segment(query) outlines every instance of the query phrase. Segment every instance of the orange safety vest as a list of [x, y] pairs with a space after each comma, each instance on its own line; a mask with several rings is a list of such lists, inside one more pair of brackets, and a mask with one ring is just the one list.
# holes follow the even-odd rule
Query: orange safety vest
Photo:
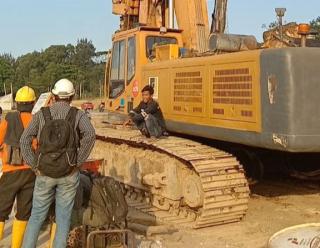
[[[31, 169], [29, 168], [31, 167], [24, 163], [24, 164], [20, 166], [12, 165], [7, 164], [8, 159], [7, 158], [7, 148], [5, 143], [4, 145], [4, 139], [6, 134], [8, 122], [4, 119], [3, 119], [0, 124], [0, 147], [3, 147], [2, 152], [0, 152], [0, 156], [2, 157], [3, 171], [4, 173], [19, 170]], [[25, 128], [30, 124], [32, 117], [32, 113], [22, 112], [20, 115], [23, 125], [24, 129]], [[35, 138], [32, 143], [32, 146], [35, 151], [37, 147], [37, 141]]]

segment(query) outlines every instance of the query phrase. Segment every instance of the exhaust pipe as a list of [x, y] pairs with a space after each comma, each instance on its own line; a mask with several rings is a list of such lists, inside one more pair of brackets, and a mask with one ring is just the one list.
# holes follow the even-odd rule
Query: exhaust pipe
[[276, 8], [275, 11], [277, 15], [278, 19], [278, 23], [279, 27], [280, 37], [281, 41], [283, 41], [283, 18], [285, 14], [286, 10], [286, 8]]

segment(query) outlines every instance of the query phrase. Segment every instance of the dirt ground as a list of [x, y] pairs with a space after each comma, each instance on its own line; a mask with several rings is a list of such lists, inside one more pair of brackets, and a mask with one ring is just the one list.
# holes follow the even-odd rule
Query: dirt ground
[[249, 204], [249, 209], [247, 215], [243, 221], [239, 223], [230, 224], [197, 230], [185, 229], [170, 235], [158, 236], [157, 239], [161, 240], [164, 247], [187, 248], [194, 248], [198, 247], [207, 248], [265, 248], [270, 236], [281, 229], [294, 225], [313, 222], [320, 222], [320, 189], [319, 185], [292, 180], [274, 179], [265, 181], [252, 187], [252, 195]]

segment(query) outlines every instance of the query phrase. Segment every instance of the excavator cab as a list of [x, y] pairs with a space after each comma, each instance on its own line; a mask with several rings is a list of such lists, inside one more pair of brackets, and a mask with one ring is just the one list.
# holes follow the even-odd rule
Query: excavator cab
[[140, 102], [141, 98], [140, 92], [143, 87], [150, 82], [146, 82], [142, 81], [142, 72], [141, 68], [146, 64], [155, 60], [155, 48], [158, 46], [168, 45], [172, 44], [182, 48], [182, 43], [181, 30], [145, 27], [140, 27], [130, 30], [118, 32], [113, 36], [113, 44], [110, 58], [107, 62], [107, 66], [105, 78], [105, 85], [106, 109], [109, 111], [115, 111], [124, 113], [128, 113], [135, 106]]

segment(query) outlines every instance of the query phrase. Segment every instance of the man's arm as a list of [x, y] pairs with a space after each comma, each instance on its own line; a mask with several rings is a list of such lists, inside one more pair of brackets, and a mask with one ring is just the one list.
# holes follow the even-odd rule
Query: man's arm
[[132, 121], [135, 122], [143, 121], [144, 119], [143, 115], [141, 114], [142, 106], [142, 102], [140, 102], [140, 104], [135, 108], [131, 111], [130, 110], [129, 116]]
[[138, 106], [132, 110], [134, 112], [138, 114], [142, 113], [141, 112], [142, 107], [140, 106], [142, 106], [142, 102], [140, 102]]
[[81, 140], [80, 141], [80, 146], [78, 152], [78, 158], [77, 165], [80, 166], [86, 161], [90, 154], [95, 142], [95, 130], [86, 114], [81, 114], [81, 115], [78, 126], [79, 127]]
[[31, 169], [36, 169], [37, 164], [36, 163], [35, 153], [32, 147], [32, 143], [33, 139], [37, 136], [39, 129], [39, 114], [37, 114], [33, 116], [31, 121], [27, 128], [24, 131], [20, 139], [20, 145], [21, 153], [25, 162], [33, 168]]
[[153, 100], [153, 101], [150, 102], [145, 110], [146, 113], [149, 114], [153, 114], [157, 112], [157, 110], [158, 112], [160, 108], [158, 103], [157, 102]]

